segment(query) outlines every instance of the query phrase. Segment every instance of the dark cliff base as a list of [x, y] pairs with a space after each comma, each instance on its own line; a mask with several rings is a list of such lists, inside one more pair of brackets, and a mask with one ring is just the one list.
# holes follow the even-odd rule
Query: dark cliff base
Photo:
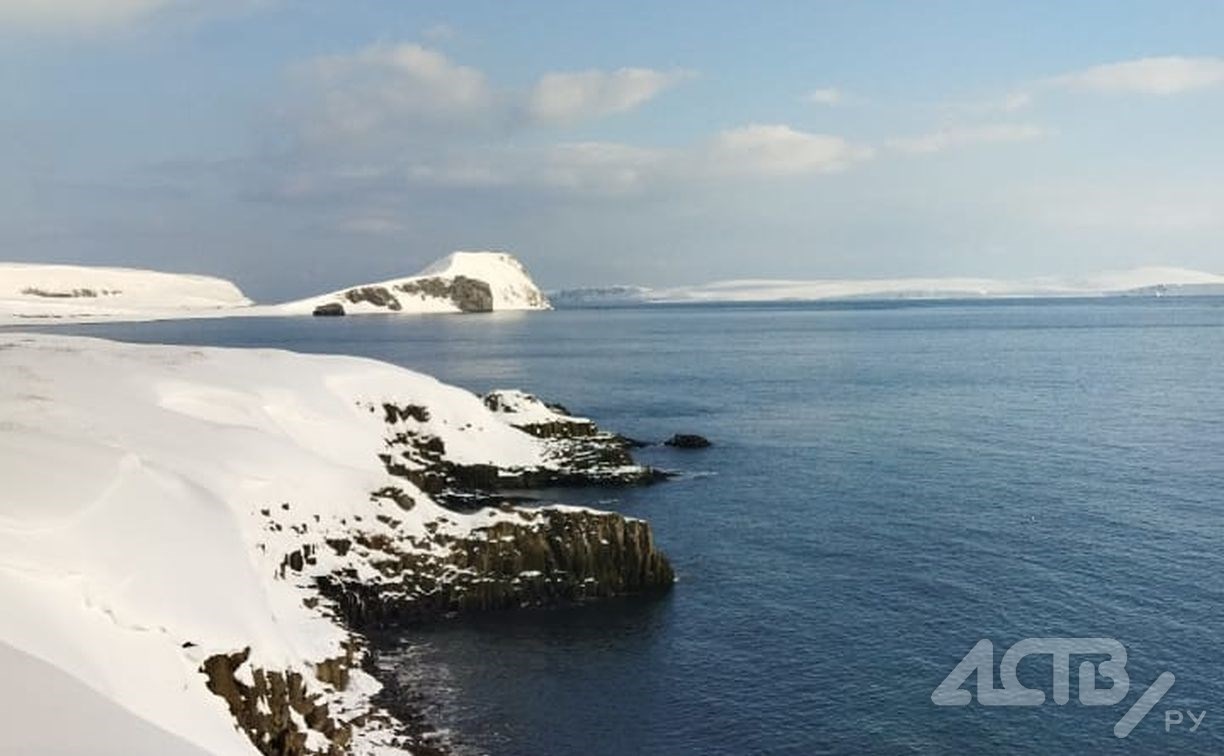
[[430, 621], [457, 613], [572, 604], [597, 599], [636, 594], [661, 594], [671, 589], [675, 576], [666, 558], [655, 548], [649, 524], [611, 513], [546, 509], [518, 511], [523, 522], [501, 521], [475, 531], [470, 539], [440, 540], [451, 548], [445, 558], [387, 552], [388, 559], [380, 563], [384, 573], [394, 581], [376, 584], [346, 580], [343, 575], [319, 579], [319, 590], [331, 601], [351, 629], [361, 632]]
[[[376, 710], [348, 723], [334, 718], [326, 705], [308, 694], [300, 674], [252, 669], [253, 684], [242, 683], [235, 671], [247, 660], [247, 652], [212, 656], [202, 665], [210, 690], [225, 700], [238, 725], [266, 756], [342, 755], [348, 752], [354, 724], [373, 716], [389, 726], [400, 746], [419, 756], [437, 756], [451, 752], [429, 724], [421, 696], [378, 665], [378, 637], [387, 637], [398, 628], [469, 614], [533, 607], [557, 607], [622, 596], [655, 596], [671, 590], [675, 576], [646, 522], [612, 513], [565, 507], [519, 508], [498, 495], [497, 490], [563, 485], [579, 486], [642, 485], [665, 479], [665, 473], [633, 464], [630, 442], [556, 408], [555, 420], [516, 427], [547, 442], [551, 462], [542, 468], [506, 470], [489, 465], [458, 466], [448, 461], [442, 440], [424, 431], [430, 415], [424, 406], [384, 404], [366, 407], [381, 414], [387, 427], [386, 452], [380, 457], [387, 472], [414, 485], [442, 506], [456, 512], [488, 511], [488, 524], [450, 536], [445, 516], [425, 524], [425, 534], [354, 529], [346, 537], [305, 544], [283, 558], [282, 573], [298, 572], [315, 563], [320, 549], [330, 549], [342, 556], [355, 549], [378, 574], [378, 580], [361, 579], [352, 567], [314, 579], [325, 604], [353, 635], [346, 656], [317, 665], [317, 679], [343, 689], [352, 666], [358, 663], [385, 686], [374, 702]], [[399, 487], [390, 486], [370, 494], [408, 511], [416, 505], [411, 495]], [[295, 721], [324, 736], [326, 749], [308, 748], [307, 735]]]

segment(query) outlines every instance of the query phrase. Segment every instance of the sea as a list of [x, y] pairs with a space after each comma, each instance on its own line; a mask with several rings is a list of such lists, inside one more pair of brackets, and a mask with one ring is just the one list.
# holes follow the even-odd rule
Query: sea
[[[460, 754], [621, 756], [625, 754], [878, 754], [1224, 753], [1224, 298], [1146, 298], [742, 305], [660, 305], [465, 316], [231, 319], [72, 327], [62, 330], [133, 341], [272, 348], [361, 355], [404, 365], [472, 390], [520, 387], [628, 436], [656, 442], [678, 432], [702, 434], [714, 444], [706, 450], [641, 449], [639, 459], [679, 473], [673, 481], [648, 487], [540, 492], [543, 498], [605, 508], [648, 520], [679, 577], [666, 597], [463, 617], [381, 639], [385, 667], [419, 695], [431, 720]], [[933, 695], [956, 669], [963, 695]], [[1112, 700], [1092, 703], [1092, 690], [1116, 686]], [[1041, 695], [999, 696], [1022, 685]]]

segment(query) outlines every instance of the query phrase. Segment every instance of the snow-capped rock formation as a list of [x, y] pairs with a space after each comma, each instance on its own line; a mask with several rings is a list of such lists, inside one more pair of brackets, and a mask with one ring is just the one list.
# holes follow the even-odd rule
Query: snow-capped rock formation
[[252, 304], [235, 285], [228, 281], [208, 276], [175, 274], [144, 270], [62, 265], [0, 263], [0, 321], [20, 321], [110, 319], [126, 319], [152, 317], [184, 317], [196, 313], [240, 308]]
[[[357, 754], [394, 752], [423, 743], [422, 736], [372, 702], [379, 684], [362, 669], [362, 628], [435, 616], [438, 612], [509, 607], [667, 589], [673, 577], [645, 522], [572, 507], [515, 508], [492, 496], [496, 489], [532, 483], [640, 482], [652, 478], [591, 423], [513, 391], [484, 399], [411, 371], [368, 360], [271, 351], [128, 345], [76, 337], [9, 334], [0, 336], [0, 659], [6, 680], [0, 691], [5, 743], [25, 753]], [[582, 433], [550, 434], [567, 423]]]
[[1148, 267], [1081, 277], [1046, 277], [1018, 280], [982, 278], [929, 278], [794, 280], [750, 279], [722, 281], [701, 285], [654, 289], [627, 286], [564, 290], [551, 295], [558, 306], [604, 306], [664, 302], [749, 302], [869, 299], [940, 299], [1151, 295], [1210, 294], [1224, 289], [1224, 276], [1177, 268]]
[[275, 314], [347, 314], [392, 313], [403, 314], [457, 312], [485, 312], [505, 310], [536, 310], [551, 309], [548, 300], [531, 279], [523, 265], [511, 255], [498, 252], [455, 252], [435, 262], [414, 276], [351, 287], [339, 291], [267, 308]]

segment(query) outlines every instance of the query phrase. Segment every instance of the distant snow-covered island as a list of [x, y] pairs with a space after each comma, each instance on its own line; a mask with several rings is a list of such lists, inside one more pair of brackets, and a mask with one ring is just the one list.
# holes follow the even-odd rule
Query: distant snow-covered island
[[736, 279], [699, 285], [656, 288], [637, 286], [604, 286], [558, 290], [549, 293], [551, 301], [559, 307], [606, 306], [660, 303], [821, 301], [838, 300], [1040, 298], [1116, 296], [1177, 296], [1224, 294], [1224, 276], [1179, 268], [1146, 267], [1080, 277], [1044, 277], [1016, 280], [976, 278], [823, 279], [801, 280], [767, 279]]
[[219, 317], [385, 315], [486, 312], [599, 306], [686, 303], [933, 299], [1046, 298], [1125, 296], [1184, 296], [1224, 294], [1224, 275], [1170, 267], [1148, 267], [1077, 277], [1043, 277], [1015, 280], [969, 277], [873, 279], [736, 279], [697, 285], [655, 288], [631, 285], [612, 285], [555, 290], [546, 295], [512, 254], [487, 252], [455, 252], [406, 277], [357, 285], [280, 304], [254, 304], [234, 283], [214, 277], [117, 268], [0, 262], [0, 325], [35, 322], [60, 323]]
[[234, 310], [251, 306], [253, 302], [233, 283], [217, 277], [167, 273], [137, 269], [24, 263], [0, 263], [0, 322], [19, 322], [97, 319], [143, 319], [153, 314], [175, 317]]
[[325, 294], [276, 305], [255, 305], [235, 284], [219, 278], [132, 269], [0, 262], [0, 323], [115, 321], [240, 316], [247, 317], [266, 316], [456, 313], [551, 309], [549, 301], [516, 258], [504, 252], [455, 252], [437, 261], [414, 276], [354, 286]]
[[0, 659], [5, 752], [24, 753], [339, 755], [444, 752], [445, 746], [370, 673], [366, 631], [461, 612], [556, 604], [669, 589], [674, 575], [645, 522], [620, 515], [566, 506], [526, 507], [508, 504], [500, 491], [541, 486], [630, 485], [653, 482], [661, 473], [633, 462], [628, 441], [521, 391], [498, 391], [482, 397], [406, 369], [364, 359], [272, 351], [123, 344], [80, 337], [0, 333]]
[[522, 263], [509, 254], [492, 252], [455, 252], [435, 262], [414, 276], [357, 286], [268, 308], [269, 312], [280, 314], [335, 314], [466, 312], [486, 312], [506, 310], [541, 310], [550, 308], [549, 301], [531, 279]]

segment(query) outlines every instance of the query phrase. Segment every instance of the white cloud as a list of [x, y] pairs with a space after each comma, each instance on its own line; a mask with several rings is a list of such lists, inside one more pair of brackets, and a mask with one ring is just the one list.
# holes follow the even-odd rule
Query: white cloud
[[633, 109], [656, 97], [665, 90], [690, 77], [690, 73], [682, 71], [667, 72], [644, 68], [622, 68], [615, 71], [592, 70], [576, 72], [558, 72], [545, 74], [534, 87], [528, 100], [528, 111], [535, 120], [563, 124], [625, 112]]
[[1167, 56], [1147, 58], [1096, 66], [1056, 77], [1051, 81], [1054, 85], [1073, 90], [1109, 94], [1173, 95], [1224, 84], [1224, 58]]
[[1038, 126], [1027, 124], [991, 124], [965, 127], [948, 127], [925, 134], [911, 137], [895, 138], [887, 141], [888, 147], [898, 151], [913, 154], [925, 154], [934, 153], [961, 146], [976, 144], [1017, 142], [1041, 138], [1049, 134], [1046, 130]]
[[318, 99], [317, 106], [303, 114], [305, 134], [316, 139], [361, 138], [380, 131], [396, 131], [421, 122], [455, 122], [485, 115], [495, 105], [495, 98], [484, 75], [476, 69], [456, 64], [442, 54], [415, 44], [375, 45], [353, 54], [328, 56], [314, 60], [304, 68], [311, 97]]
[[[836, 136], [801, 132], [785, 125], [752, 125], [725, 131], [683, 147], [657, 148], [603, 141], [541, 142], [526, 132], [533, 127], [561, 125], [633, 110], [693, 74], [640, 68], [546, 74], [526, 93], [494, 86], [480, 70], [456, 63], [438, 51], [415, 44], [377, 45], [348, 54], [318, 58], [299, 67], [302, 100], [284, 113], [300, 138], [287, 162], [293, 168], [283, 180], [272, 182], [269, 194], [288, 200], [339, 196], [364, 197], [367, 207], [385, 194], [396, 196], [413, 188], [488, 189], [530, 188], [577, 194], [621, 195], [714, 180], [787, 177], [836, 172], [871, 156], [871, 151]], [[392, 230], [359, 207], [343, 228], [354, 233], [388, 233]]]
[[803, 101], [813, 104], [829, 106], [834, 106], [840, 104], [843, 100], [843, 94], [839, 89], [830, 87], [816, 89], [809, 92], [802, 97]]
[[855, 146], [838, 136], [802, 132], [785, 125], [753, 125], [723, 131], [714, 138], [703, 156], [708, 169], [717, 173], [745, 176], [766, 177], [780, 177], [837, 172], [858, 161], [871, 158], [871, 149]]
[[428, 153], [391, 161], [371, 171], [368, 166], [333, 168], [303, 177], [280, 188], [279, 194], [285, 198], [315, 196], [340, 190], [345, 194], [378, 193], [409, 185], [455, 189], [533, 188], [579, 195], [630, 195], [655, 189], [728, 180], [773, 179], [832, 173], [872, 156], [869, 149], [854, 146], [840, 137], [800, 132], [787, 126], [752, 125], [722, 132], [709, 140], [678, 148], [660, 149], [612, 142], [586, 141], [527, 147], [507, 144], [481, 147], [438, 147]]
[[999, 97], [960, 106], [962, 113], [984, 116], [991, 113], [1015, 113], [1031, 107], [1040, 96], [1059, 91], [1092, 94], [1169, 96], [1224, 85], [1224, 57], [1203, 57], [1164, 56], [1132, 60], [1094, 66], [1031, 82], [1024, 87]]
[[507, 146], [491, 149], [455, 151], [414, 161], [405, 171], [406, 179], [415, 184], [452, 188], [535, 187], [587, 194], [624, 194], [640, 190], [666, 176], [673, 169], [678, 153], [637, 147], [619, 143], [590, 141], [562, 143], [531, 148]]
[[437, 137], [440, 125], [449, 130], [472, 131], [521, 128], [531, 125], [564, 125], [632, 110], [692, 74], [681, 71], [663, 72], [642, 68], [545, 74], [528, 94], [494, 86], [480, 70], [454, 62], [441, 52], [415, 43], [391, 45], [377, 44], [353, 53], [320, 57], [297, 68], [303, 85], [301, 106], [292, 113], [306, 142], [341, 147], [370, 147], [426, 139], [423, 127], [433, 126], [431, 138]]
[[668, 152], [609, 142], [582, 142], [557, 145], [551, 149], [542, 174], [543, 180], [550, 186], [570, 189], [611, 193], [624, 193], [638, 190], [665, 171], [672, 157]]

